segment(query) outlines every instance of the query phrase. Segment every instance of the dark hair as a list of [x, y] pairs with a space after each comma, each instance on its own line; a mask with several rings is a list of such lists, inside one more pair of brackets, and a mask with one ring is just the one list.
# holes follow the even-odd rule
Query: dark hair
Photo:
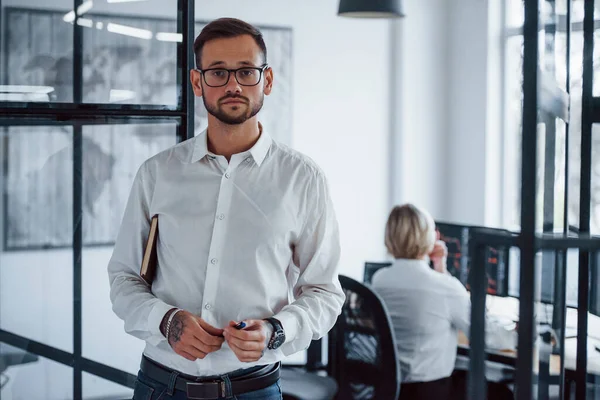
[[201, 56], [204, 45], [211, 40], [222, 38], [231, 38], [243, 35], [251, 35], [263, 53], [265, 64], [267, 59], [267, 49], [261, 32], [254, 26], [241, 20], [233, 18], [221, 18], [211, 22], [203, 28], [201, 32], [195, 40], [193, 46], [197, 68], [201, 69]]

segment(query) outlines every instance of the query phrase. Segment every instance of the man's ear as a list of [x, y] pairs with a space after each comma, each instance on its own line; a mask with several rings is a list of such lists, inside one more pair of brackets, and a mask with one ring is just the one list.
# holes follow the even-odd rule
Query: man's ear
[[264, 93], [265, 95], [269, 95], [271, 93], [274, 79], [273, 75], [273, 71], [271, 67], [268, 67], [264, 72]]
[[191, 70], [190, 71], [190, 79], [193, 91], [194, 91], [195, 96], [200, 97], [202, 97], [203, 92], [201, 82], [202, 77], [200, 72], [197, 70], [193, 69]]

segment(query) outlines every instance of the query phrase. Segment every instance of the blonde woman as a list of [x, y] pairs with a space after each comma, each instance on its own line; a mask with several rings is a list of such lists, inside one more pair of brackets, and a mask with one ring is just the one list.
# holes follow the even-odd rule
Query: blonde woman
[[[382, 269], [375, 274], [372, 281], [373, 288], [383, 299], [390, 314], [396, 337], [402, 381], [400, 399], [445, 399], [450, 397], [452, 383], [450, 378], [455, 365], [458, 331], [468, 332], [470, 323], [470, 297], [464, 286], [446, 271], [447, 249], [443, 241], [439, 240], [432, 217], [424, 210], [412, 204], [394, 207], [388, 219], [385, 234], [386, 247], [395, 260], [391, 268]], [[433, 270], [429, 264], [430, 259], [433, 264]]]
[[[470, 327], [470, 295], [460, 281], [449, 274], [446, 269], [447, 248], [436, 231], [433, 219], [426, 211], [412, 204], [394, 207], [389, 216], [385, 233], [385, 245], [395, 260], [391, 268], [382, 269], [373, 276], [372, 287], [383, 298], [391, 317], [397, 343], [402, 382], [400, 400], [429, 399], [443, 400], [451, 397], [453, 384], [451, 378], [455, 365], [459, 330], [468, 335]], [[516, 332], [509, 331], [492, 319], [487, 319], [486, 324], [486, 347], [491, 348], [504, 348], [507, 343], [516, 342]], [[488, 399], [512, 398], [512, 393], [504, 385], [488, 383]], [[463, 391], [464, 382], [459, 380], [454, 386]], [[429, 265], [430, 260], [433, 265], [433, 270]]]

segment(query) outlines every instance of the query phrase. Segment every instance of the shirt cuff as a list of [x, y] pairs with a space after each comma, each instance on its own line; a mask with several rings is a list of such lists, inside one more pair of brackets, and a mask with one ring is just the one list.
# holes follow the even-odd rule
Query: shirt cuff
[[298, 318], [292, 313], [288, 311], [282, 311], [273, 317], [281, 322], [285, 335], [285, 340], [284, 344], [292, 342], [296, 337], [299, 329], [298, 324]]
[[148, 326], [151, 336], [145, 340], [150, 344], [156, 346], [162, 341], [167, 339], [163, 335], [160, 330], [160, 325], [166, 313], [174, 307], [169, 305], [164, 302], [159, 300], [155, 304], [150, 312], [148, 319]]

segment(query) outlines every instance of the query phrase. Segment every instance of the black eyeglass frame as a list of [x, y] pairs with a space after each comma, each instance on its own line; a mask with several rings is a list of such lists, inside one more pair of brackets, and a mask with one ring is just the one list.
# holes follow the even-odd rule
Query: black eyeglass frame
[[[264, 73], [264, 71], [270, 66], [266, 63], [259, 67], [254, 67], [250, 66], [233, 69], [222, 68], [220, 67], [204, 69], [194, 69], [201, 74], [206, 85], [210, 87], [222, 87], [227, 85], [230, 79], [232, 72], [238, 84], [242, 86], [250, 87], [258, 85], [261, 81]], [[237, 76], [237, 72], [241, 70], [247, 70], [251, 69], [259, 71], [259, 77], [256, 83], [251, 85], [241, 83]], [[212, 71], [217, 70], [227, 71], [228, 75], [227, 75], [226, 79], [222, 85], [211, 85], [207, 82], [206, 77], [206, 72]]]

